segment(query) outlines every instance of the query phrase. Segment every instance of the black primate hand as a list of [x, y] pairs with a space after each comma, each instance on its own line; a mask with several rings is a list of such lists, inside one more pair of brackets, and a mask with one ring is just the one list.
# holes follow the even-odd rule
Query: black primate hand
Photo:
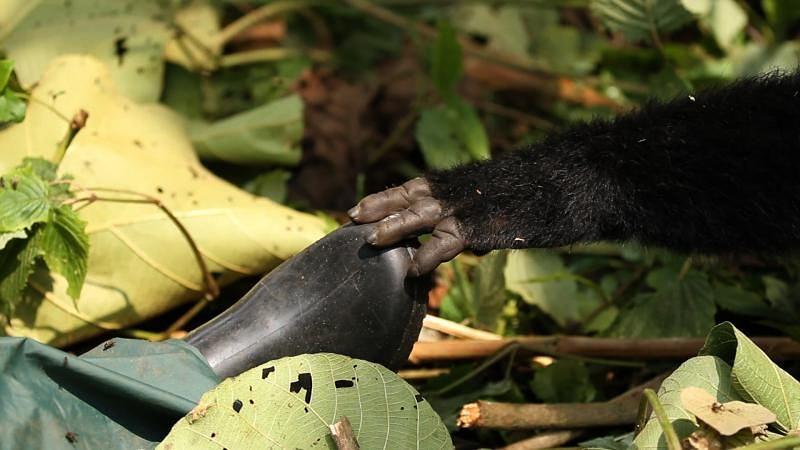
[[355, 223], [375, 223], [374, 231], [367, 239], [370, 244], [380, 246], [391, 245], [405, 238], [432, 231], [432, 236], [416, 251], [409, 274], [413, 276], [418, 276], [430, 272], [443, 262], [450, 260], [467, 247], [466, 241], [462, 235], [459, 221], [450, 215], [439, 200], [433, 197], [429, 184], [424, 178], [415, 178], [398, 187], [393, 188], [367, 196], [347, 213]]

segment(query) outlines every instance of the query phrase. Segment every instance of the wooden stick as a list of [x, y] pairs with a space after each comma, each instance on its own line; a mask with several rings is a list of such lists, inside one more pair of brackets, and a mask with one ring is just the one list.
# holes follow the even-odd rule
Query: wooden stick
[[561, 446], [585, 434], [585, 430], [559, 430], [540, 433], [530, 437], [501, 448], [498, 450], [531, 450], [550, 449]]
[[[548, 355], [574, 355], [578, 356], [623, 359], [684, 359], [696, 355], [705, 343], [705, 338], [666, 338], [644, 339], [609, 338], [596, 338], [580, 336], [524, 336], [497, 340], [449, 340], [434, 342], [416, 342], [409, 359], [414, 362], [424, 362], [482, 358], [490, 356], [514, 341], [519, 344], [521, 350]], [[753, 337], [753, 341], [770, 356], [777, 359], [800, 358], [800, 343], [785, 337]]]
[[578, 428], [627, 425], [635, 423], [638, 415], [638, 406], [644, 389], [657, 388], [668, 374], [663, 374], [631, 389], [607, 402], [589, 403], [535, 404], [520, 404], [480, 401], [464, 405], [457, 421], [457, 425], [462, 428], [532, 429], [537, 428]]
[[502, 340], [501, 336], [494, 333], [476, 329], [445, 319], [436, 316], [426, 315], [423, 322], [424, 327], [458, 338], [464, 338], [476, 340]]
[[332, 437], [337, 446], [338, 450], [359, 450], [359, 445], [356, 440], [353, 430], [348, 418], [346, 416], [342, 416], [340, 420], [329, 426]]

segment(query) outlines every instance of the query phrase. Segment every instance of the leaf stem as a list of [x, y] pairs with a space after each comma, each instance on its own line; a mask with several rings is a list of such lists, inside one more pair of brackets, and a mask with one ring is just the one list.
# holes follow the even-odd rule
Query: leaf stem
[[649, 388], [643, 391], [644, 397], [650, 405], [662, 429], [668, 450], [681, 450], [682, 446], [676, 432], [654, 390]]
[[[485, 360], [479, 365], [472, 370], [445, 386], [430, 393], [433, 395], [442, 395], [449, 392], [473, 378], [496, 363], [497, 362], [507, 356], [513, 361], [514, 356], [519, 348], [519, 344], [512, 342], [493, 355], [489, 358]], [[508, 367], [505, 372], [509, 372]]]
[[65, 122], [69, 123], [72, 120], [56, 109], [51, 105], [32, 95], [26, 92], [14, 92], [19, 96], [31, 102], [36, 103], [44, 107], [61, 119]]

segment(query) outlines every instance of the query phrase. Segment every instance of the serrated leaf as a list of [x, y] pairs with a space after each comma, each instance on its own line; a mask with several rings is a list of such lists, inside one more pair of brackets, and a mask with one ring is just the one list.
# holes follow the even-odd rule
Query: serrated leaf
[[697, 271], [689, 271], [681, 280], [676, 277], [669, 280], [658, 277], [649, 277], [648, 282], [658, 287], [657, 292], [638, 294], [633, 301], [633, 306], [621, 312], [619, 320], [611, 330], [611, 335], [623, 337], [662, 337], [685, 336], [703, 336], [713, 327], [716, 310], [712, 288], [704, 274]]
[[[323, 235], [323, 221], [249, 194], [214, 176], [199, 163], [180, 119], [161, 105], [136, 103], [118, 93], [105, 66], [92, 57], [71, 56], [56, 60], [33, 92], [67, 117], [82, 108], [89, 112], [89, 120], [70, 145], [58, 170], [73, 175], [78, 186], [131, 190], [156, 197], [178, 217], [195, 240], [210, 270], [217, 273], [222, 284], [242, 276], [264, 273]], [[151, 204], [97, 202], [80, 210], [80, 218], [86, 221], [90, 244], [87, 277], [77, 303], [67, 293], [69, 283], [60, 275], [39, 269], [31, 276], [33, 299], [19, 307], [6, 332], [29, 336], [54, 345], [63, 345], [89, 337], [105, 330], [120, 328], [142, 321], [202, 295], [203, 280], [195, 258], [183, 235], [159, 208]], [[43, 106], [33, 102], [25, 122], [0, 131], [0, 173], [19, 164], [25, 156], [50, 156], [69, 126]], [[61, 92], [54, 101], [46, 92]]]
[[190, 126], [190, 136], [200, 157], [205, 159], [220, 160], [240, 164], [275, 164], [294, 165], [299, 162], [301, 155], [299, 144], [302, 132], [303, 103], [297, 95], [291, 95], [213, 123], [195, 123]]
[[713, 396], [703, 389], [695, 387], [687, 387], [682, 390], [680, 396], [683, 407], [697, 418], [724, 436], [731, 436], [743, 429], [769, 424], [776, 420], [775, 414], [758, 404], [733, 401], [721, 403]]
[[362, 449], [404, 448], [447, 449], [452, 448], [449, 434], [437, 415], [417, 391], [394, 373], [377, 364], [333, 354], [313, 354], [280, 359], [249, 370], [241, 375], [226, 380], [203, 396], [196, 408], [174, 426], [168, 436], [157, 448], [162, 450], [182, 448], [242, 450], [256, 448], [337, 448], [330, 436], [329, 426], [346, 416], [351, 423], [356, 440]]
[[86, 276], [89, 245], [89, 238], [85, 231], [86, 222], [80, 219], [76, 213], [70, 207], [65, 205], [54, 210], [52, 220], [43, 225], [36, 237], [36, 243], [43, 255], [44, 260], [50, 270], [64, 276], [68, 283], [67, 294], [74, 299], [78, 298]]
[[463, 74], [462, 51], [458, 41], [456, 32], [450, 24], [442, 20], [438, 26], [438, 31], [437, 38], [434, 42], [430, 51], [430, 69], [432, 81], [440, 96], [448, 100], [453, 98], [456, 94], [455, 90], [457, 85]]
[[507, 289], [520, 295], [525, 302], [535, 305], [548, 314], [561, 326], [565, 326], [571, 322], [577, 322], [580, 317], [577, 302], [577, 283], [570, 275], [559, 255], [552, 252], [541, 250], [522, 250], [509, 253], [508, 259], [504, 273]]
[[106, 63], [119, 89], [127, 95], [139, 101], [156, 101], [160, 95], [163, 72], [162, 53], [170, 34], [167, 24], [171, 18], [172, 11], [167, 3], [156, 0], [131, 1], [123, 3], [98, 0], [73, 0], [66, 2], [59, 0], [4, 0], [6, 8], [0, 8], [0, 24], [10, 24], [0, 28], [0, 45], [10, 59], [15, 61], [18, 80], [25, 89], [33, 87], [52, 60], [62, 55], [78, 53], [97, 57]]
[[21, 168], [8, 173], [2, 177], [3, 181], [0, 185], [0, 232], [11, 232], [21, 230], [29, 227], [36, 223], [48, 220], [51, 207], [47, 184], [29, 168]]
[[595, 0], [591, 5], [593, 11], [607, 28], [621, 32], [631, 41], [638, 41], [651, 39], [654, 34], [668, 33], [677, 30], [692, 21], [693, 17], [682, 5], [680, 0]]
[[705, 346], [700, 351], [700, 355], [712, 355], [725, 361], [732, 366], [731, 378], [736, 390], [743, 400], [760, 404], [776, 414], [778, 419], [778, 424], [783, 431], [795, 430], [800, 424], [800, 383], [777, 365], [755, 344], [728, 321], [715, 327], [708, 336]]
[[22, 300], [23, 293], [34, 270], [37, 258], [41, 256], [41, 251], [36, 244], [35, 238], [40, 230], [37, 225], [29, 234], [29, 239], [23, 240], [15, 240], [0, 251], [0, 312], [7, 318], [13, 313]]

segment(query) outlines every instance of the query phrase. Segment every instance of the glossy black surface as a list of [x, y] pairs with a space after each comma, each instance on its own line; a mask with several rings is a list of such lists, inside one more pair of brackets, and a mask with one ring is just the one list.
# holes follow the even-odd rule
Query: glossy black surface
[[272, 359], [307, 353], [332, 352], [376, 362], [392, 369], [398, 368], [407, 358], [421, 328], [430, 282], [428, 278], [406, 278], [412, 250], [402, 245], [386, 249], [378, 249], [366, 243], [365, 237], [371, 230], [372, 225], [344, 226], [321, 239], [279, 266], [262, 279], [237, 303], [217, 317], [190, 333], [185, 339], [205, 356], [216, 373], [222, 377], [233, 376]]

